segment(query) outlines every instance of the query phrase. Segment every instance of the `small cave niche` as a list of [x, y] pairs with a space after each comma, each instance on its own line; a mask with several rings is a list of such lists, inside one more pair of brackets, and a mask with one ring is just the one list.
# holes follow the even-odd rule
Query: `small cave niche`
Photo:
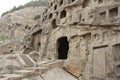
[[75, 1], [76, 0], [69, 0], [69, 3], [71, 3]]
[[45, 17], [45, 20], [47, 20], [47, 14]]
[[73, 3], [75, 0], [72, 0]]
[[94, 34], [93, 37], [94, 40], [96, 41], [100, 39], [100, 35], [98, 34]]
[[39, 48], [41, 46], [41, 42], [39, 42], [38, 44]]
[[120, 72], [120, 64], [117, 64], [115, 70], [116, 74], [119, 74]]
[[81, 21], [81, 13], [79, 16], [79, 20]]
[[10, 52], [13, 52], [15, 50], [10, 50]]
[[26, 25], [25, 28], [26, 29], [30, 26]]
[[66, 17], [67, 13], [66, 10], [63, 10], [60, 15], [60, 18], [62, 18]]
[[60, 1], [60, 6], [64, 5], [63, 4], [63, 0]]
[[11, 49], [11, 47], [8, 48]]
[[83, 8], [88, 7], [90, 3], [90, 0], [84, 0], [83, 4]]
[[83, 22], [85, 22], [85, 19], [82, 19]]
[[56, 16], [58, 16], [58, 14], [60, 13], [56, 12]]
[[31, 30], [31, 27], [27, 28], [30, 30]]
[[93, 19], [93, 15], [89, 15], [89, 18], [92, 19]]
[[99, 4], [103, 3], [103, 0], [98, 0], [98, 4]]
[[104, 32], [103, 33], [103, 41], [107, 40], [107, 39], [109, 36], [107, 31], [106, 31]]
[[94, 0], [95, 3], [97, 0]]
[[45, 11], [47, 14], [48, 9], [46, 9]]
[[119, 2], [119, 0], [115, 0], [115, 2]]
[[32, 39], [28, 38], [28, 42], [29, 41]]
[[102, 20], [106, 18], [106, 12], [102, 12], [98, 15], [100, 16], [100, 20]]
[[24, 28], [27, 29], [27, 27]]
[[[114, 61], [118, 62], [119, 60], [120, 62], [120, 44], [116, 44], [112, 46], [112, 51], [114, 55]], [[119, 66], [119, 68], [120, 68], [120, 67]]]
[[57, 45], [58, 49], [57, 47], [58, 51], [57, 49], [58, 53], [58, 59], [67, 59], [68, 55], [69, 45], [69, 43], [66, 36], [64, 37], [62, 37], [57, 40]]
[[26, 45], [24, 45], [23, 47], [25, 50], [26, 46]]
[[45, 21], [43, 17], [42, 23], [43, 22]]
[[109, 10], [109, 17], [113, 17], [111, 18], [116, 17], [118, 16], [118, 7], [116, 7]]
[[52, 15], [54, 14], [50, 13], [49, 18], [50, 19], [54, 16]]
[[52, 3], [51, 1], [50, 6], [53, 6], [53, 2]]
[[57, 5], [55, 5], [54, 8], [55, 11], [57, 9]]
[[53, 29], [57, 28], [56, 21], [56, 19], [53, 19], [52, 22]]

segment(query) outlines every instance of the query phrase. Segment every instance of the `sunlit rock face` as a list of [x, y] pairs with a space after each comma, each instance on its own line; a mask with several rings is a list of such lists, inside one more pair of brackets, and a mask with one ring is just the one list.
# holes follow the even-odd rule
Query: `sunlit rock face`
[[42, 7], [42, 6], [40, 7], [29, 7], [18, 10], [7, 14], [3, 16], [2, 17], [0, 20], [0, 33], [1, 31], [0, 37], [0, 41], [2, 41], [2, 42], [1, 46], [6, 44], [7, 43], [11, 42], [12, 41], [19, 41], [21, 42], [26, 40], [24, 39], [32, 29], [35, 24], [37, 24], [38, 20], [36, 20], [36, 16], [40, 15], [41, 13], [45, 8], [46, 7]]
[[[28, 80], [35, 80], [33, 79], [40, 80], [119, 80], [120, 75], [120, 58], [119, 54], [120, 50], [120, 14], [119, 16], [120, 8], [120, 1], [118, 0], [52, 0], [48, 5], [48, 7], [42, 12], [40, 21], [35, 25], [33, 27], [26, 38], [27, 39], [26, 44], [22, 45], [18, 50], [14, 51], [13, 52], [14, 56], [8, 55], [7, 57], [3, 58], [0, 59], [7, 60], [5, 59], [10, 60], [8, 65], [5, 65], [5, 67], [1, 67], [1, 71], [3, 71], [4, 72], [2, 68], [8, 68], [11, 60], [12, 61], [13, 59], [15, 65], [11, 66], [15, 68], [10, 68], [4, 73], [8, 74], [9, 71], [9, 75], [1, 74], [1, 79], [7, 78], [14, 79], [19, 80], [17, 79]], [[9, 69], [13, 71], [14, 72], [10, 72]], [[13, 74], [12, 78], [10, 75]]]
[[[61, 59], [65, 61], [63, 66], [66, 71], [77, 77], [81, 80], [101, 80], [118, 79], [119, 77], [118, 75], [117, 77], [119, 67], [117, 67], [119, 64], [119, 47], [119, 28], [120, 22], [119, 15], [119, 11], [120, 5], [118, 0], [117, 1], [111, 0], [63, 0], [55, 1], [53, 0], [53, 1], [49, 3], [48, 9], [46, 9], [43, 13], [43, 18], [40, 20], [42, 21], [41, 26], [42, 31], [41, 36], [41, 42], [40, 53], [46, 55], [47, 58], [54, 59], [62, 60]], [[116, 76], [114, 76], [114, 71], [115, 73]]]

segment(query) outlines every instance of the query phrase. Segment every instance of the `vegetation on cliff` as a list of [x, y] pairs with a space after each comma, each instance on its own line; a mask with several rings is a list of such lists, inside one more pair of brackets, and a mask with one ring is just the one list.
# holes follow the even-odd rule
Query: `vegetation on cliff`
[[18, 7], [15, 6], [9, 11], [4, 12], [2, 15], [3, 16], [6, 14], [19, 10], [27, 7], [36, 7], [43, 6], [47, 6], [48, 2], [48, 0], [34, 0], [36, 1], [31, 1], [25, 4], [26, 5], [21, 5]]

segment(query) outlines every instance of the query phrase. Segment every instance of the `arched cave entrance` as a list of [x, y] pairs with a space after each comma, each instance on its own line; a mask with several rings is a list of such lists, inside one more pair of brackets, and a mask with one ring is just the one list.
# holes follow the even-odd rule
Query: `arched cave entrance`
[[69, 43], [67, 39], [67, 37], [62, 37], [57, 40], [58, 49], [57, 47], [58, 55], [58, 59], [67, 59], [69, 47]]
[[53, 19], [52, 22], [53, 29], [57, 28], [56, 21], [56, 19]]
[[60, 17], [61, 19], [66, 17], [67, 13], [66, 10], [63, 10], [60, 15]]

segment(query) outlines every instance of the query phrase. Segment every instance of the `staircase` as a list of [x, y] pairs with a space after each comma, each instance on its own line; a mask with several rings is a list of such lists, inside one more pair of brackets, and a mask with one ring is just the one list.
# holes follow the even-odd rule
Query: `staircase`
[[25, 62], [20, 55], [16, 55], [16, 60], [21, 66], [26, 67], [28, 66]]
[[16, 55], [16, 61], [23, 67], [29, 67], [37, 65], [36, 64], [36, 62], [28, 55], [23, 54], [21, 55]]
[[13, 73], [7, 74], [2, 74], [2, 77], [1, 75], [0, 80], [77, 80], [76, 78], [67, 72], [63, 69], [62, 69], [64, 61], [65, 60], [48, 60], [46, 59], [42, 61], [38, 61], [40, 62], [36, 64], [36, 63], [29, 55], [25, 54], [17, 54], [13, 56], [11, 56], [13, 57], [9, 56], [5, 59], [12, 59], [10, 60], [14, 59], [13, 60], [15, 59], [20, 66], [21, 64], [21, 68], [18, 70], [13, 71]]
[[21, 57], [27, 65], [31, 66], [35, 66], [36, 64], [36, 62], [28, 55], [21, 55]]

